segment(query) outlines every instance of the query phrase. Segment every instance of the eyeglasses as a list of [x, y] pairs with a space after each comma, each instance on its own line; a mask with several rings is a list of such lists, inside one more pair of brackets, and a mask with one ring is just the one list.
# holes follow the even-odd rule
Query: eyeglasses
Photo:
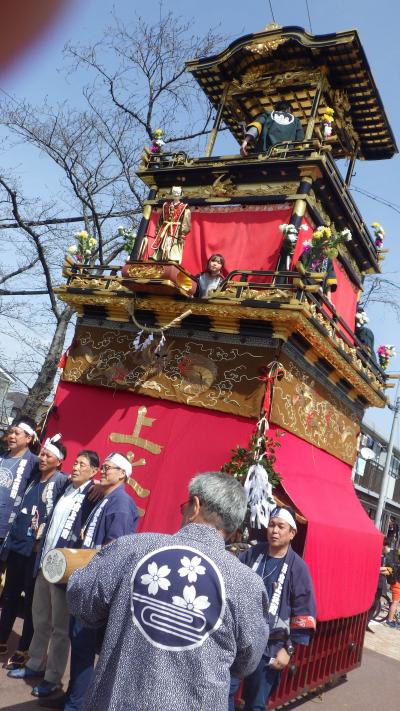
[[100, 467], [100, 471], [106, 474], [111, 470], [121, 470], [121, 468], [116, 466], [104, 466]]
[[187, 507], [191, 502], [192, 501], [188, 500], [181, 504], [180, 505], [180, 511], [182, 515], [185, 511]]

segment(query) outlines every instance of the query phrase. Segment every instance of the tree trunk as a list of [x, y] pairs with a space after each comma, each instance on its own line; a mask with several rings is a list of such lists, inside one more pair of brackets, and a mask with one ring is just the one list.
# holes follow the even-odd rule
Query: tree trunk
[[39, 414], [42, 407], [52, 390], [57, 371], [57, 367], [61, 356], [63, 352], [67, 329], [74, 312], [68, 307], [63, 310], [59, 319], [47, 354], [43, 364], [35, 382], [28, 392], [27, 398], [21, 408], [21, 413], [31, 416], [35, 419], [39, 419]]

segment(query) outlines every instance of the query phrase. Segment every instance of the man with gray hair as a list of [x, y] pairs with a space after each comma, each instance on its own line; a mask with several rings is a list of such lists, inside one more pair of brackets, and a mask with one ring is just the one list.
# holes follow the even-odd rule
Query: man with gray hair
[[70, 611], [85, 625], [92, 627], [107, 625], [104, 641], [93, 679], [84, 703], [85, 711], [166, 711], [226, 711], [228, 700], [230, 672], [239, 677], [247, 676], [257, 667], [268, 638], [268, 603], [265, 587], [258, 575], [225, 550], [225, 542], [242, 523], [246, 510], [246, 494], [238, 481], [223, 473], [205, 473], [195, 477], [189, 484], [189, 498], [181, 507], [183, 517], [181, 530], [174, 535], [145, 533], [119, 539], [103, 549], [86, 568], [74, 572], [69, 582], [67, 595]]

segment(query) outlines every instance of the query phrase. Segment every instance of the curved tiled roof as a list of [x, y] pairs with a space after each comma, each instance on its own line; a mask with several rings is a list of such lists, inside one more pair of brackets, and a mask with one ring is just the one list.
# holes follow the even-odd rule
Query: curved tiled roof
[[330, 34], [314, 36], [299, 27], [276, 28], [245, 36], [236, 40], [219, 54], [186, 62], [186, 67], [193, 75], [213, 105], [218, 108], [224, 89], [229, 84], [222, 116], [223, 120], [240, 142], [243, 134], [242, 122], [247, 122], [263, 110], [270, 110], [278, 98], [286, 98], [291, 101], [294, 111], [305, 126], [310, 116], [318, 79], [322, 75], [326, 76], [327, 86], [323, 89], [319, 115], [322, 116], [324, 105], [334, 105], [337, 122], [335, 137], [332, 142], [333, 157], [342, 157], [351, 154], [358, 142], [358, 157], [367, 160], [391, 158], [397, 151], [396, 143], [357, 31], [351, 30]]

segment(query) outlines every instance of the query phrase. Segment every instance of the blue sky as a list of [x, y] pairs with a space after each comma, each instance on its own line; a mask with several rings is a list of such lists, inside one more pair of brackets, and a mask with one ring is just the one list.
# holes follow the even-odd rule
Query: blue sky
[[[159, 3], [155, 0], [145, 3], [134, 0], [72, 0], [71, 5], [53, 26], [1, 79], [0, 86], [18, 99], [27, 98], [33, 103], [39, 104], [47, 94], [50, 103], [65, 99], [76, 106], [81, 103], [80, 85], [71, 75], [67, 82], [57, 70], [62, 64], [62, 49], [67, 41], [90, 43], [100, 38], [103, 28], [110, 23], [113, 6], [119, 18], [129, 23], [137, 13], [151, 21], [159, 18]], [[385, 0], [379, 4], [372, 0], [308, 0], [313, 34], [321, 34], [353, 28], [358, 30], [393, 130], [400, 144], [400, 119], [398, 93], [398, 75], [400, 67], [400, 44], [398, 30], [400, 23], [400, 3], [396, 0]], [[400, 247], [399, 243], [400, 197], [398, 192], [399, 178], [399, 157], [391, 160], [357, 164], [353, 185], [381, 197], [397, 206], [397, 211], [354, 192], [354, 195], [367, 224], [377, 221], [383, 225], [387, 235], [385, 245], [390, 251], [382, 269], [399, 283]], [[252, 4], [237, 0], [164, 0], [164, 9], [171, 9], [193, 23], [193, 32], [203, 33], [210, 27], [217, 27], [232, 40], [241, 35], [263, 29], [272, 19], [268, 0], [253, 0]], [[400, 326], [389, 311], [380, 307], [371, 307], [368, 312], [377, 343], [393, 343], [400, 352]], [[305, 0], [272, 0], [275, 21], [282, 25], [297, 25], [310, 30]], [[38, 185], [37, 165], [3, 152], [2, 165], [18, 160], [18, 171], [27, 185]], [[366, 420], [385, 433], [390, 427], [391, 416], [388, 410], [384, 412], [375, 409], [368, 412]], [[42, 185], [52, 180], [43, 162], [40, 178]], [[399, 355], [391, 368], [400, 370]], [[216, 145], [223, 153], [224, 143]], [[396, 444], [400, 447], [400, 439], [398, 434]]]

